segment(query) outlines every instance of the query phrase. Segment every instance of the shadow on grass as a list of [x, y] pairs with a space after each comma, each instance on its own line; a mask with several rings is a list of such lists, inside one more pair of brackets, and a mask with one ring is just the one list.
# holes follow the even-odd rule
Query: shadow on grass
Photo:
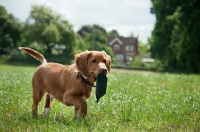
[[32, 126], [42, 125], [49, 126], [47, 125], [52, 125], [56, 124], [59, 125], [59, 124], [63, 126], [64, 125], [65, 127], [72, 126], [77, 127], [75, 126], [90, 127], [91, 123], [89, 122], [91, 121], [87, 119], [89, 118], [83, 118], [73, 119], [73, 117], [72, 116], [68, 116], [61, 114], [53, 114], [49, 116], [39, 115], [37, 117], [33, 117], [31, 113], [25, 112], [27, 113], [23, 113], [25, 114], [19, 116], [19, 121], [22, 122], [26, 123]]

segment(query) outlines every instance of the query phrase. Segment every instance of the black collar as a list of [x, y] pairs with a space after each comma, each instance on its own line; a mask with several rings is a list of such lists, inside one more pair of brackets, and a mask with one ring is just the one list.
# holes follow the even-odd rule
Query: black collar
[[89, 82], [89, 80], [84, 78], [79, 71], [77, 77], [78, 79], [80, 76], [81, 80], [82, 80], [87, 84], [91, 86], [95, 87], [97, 86], [95, 86]]

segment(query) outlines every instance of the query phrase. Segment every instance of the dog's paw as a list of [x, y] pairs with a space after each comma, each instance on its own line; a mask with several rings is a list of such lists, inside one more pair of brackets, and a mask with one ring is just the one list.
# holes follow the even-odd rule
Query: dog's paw
[[78, 114], [83, 117], [85, 117], [87, 113], [87, 104], [85, 100], [83, 101], [82, 102], [82, 103], [79, 109], [78, 110]]
[[83, 118], [87, 115], [87, 103], [83, 100], [82, 99], [82, 103], [79, 108], [75, 108], [74, 119]]
[[49, 116], [50, 114], [50, 112], [51, 108], [44, 108], [43, 115], [45, 116]]

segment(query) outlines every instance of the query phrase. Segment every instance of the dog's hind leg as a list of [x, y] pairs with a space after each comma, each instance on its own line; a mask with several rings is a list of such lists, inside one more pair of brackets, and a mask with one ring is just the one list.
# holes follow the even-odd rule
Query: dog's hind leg
[[47, 116], [50, 114], [51, 106], [51, 102], [53, 99], [53, 95], [52, 95], [48, 93], [46, 97], [46, 102], [45, 103], [44, 110], [43, 114]]
[[39, 92], [37, 88], [37, 90], [33, 89], [33, 98], [32, 111], [33, 116], [37, 116], [38, 106], [38, 105], [42, 98], [45, 92], [46, 91], [39, 90]]

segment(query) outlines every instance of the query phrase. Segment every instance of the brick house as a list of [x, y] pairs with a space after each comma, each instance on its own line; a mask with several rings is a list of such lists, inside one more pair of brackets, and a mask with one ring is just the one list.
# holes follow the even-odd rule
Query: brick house
[[116, 62], [117, 64], [128, 65], [138, 53], [138, 39], [133, 37], [123, 38], [125, 37], [107, 37], [107, 44], [112, 48], [114, 55], [115, 53]]

